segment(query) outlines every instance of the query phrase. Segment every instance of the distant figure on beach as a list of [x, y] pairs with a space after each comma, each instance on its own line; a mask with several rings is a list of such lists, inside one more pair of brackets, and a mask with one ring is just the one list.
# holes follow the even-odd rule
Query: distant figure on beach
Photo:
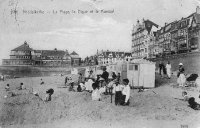
[[186, 91], [183, 91], [182, 93], [183, 99], [184, 101], [188, 101], [189, 99], [188, 95]]
[[108, 80], [109, 74], [106, 70], [106, 67], [104, 67], [103, 70], [103, 72], [101, 76], [105, 81], [107, 84]]
[[74, 88], [74, 82], [71, 82], [70, 84], [69, 91], [75, 91]]
[[195, 103], [195, 99], [196, 98], [193, 97], [189, 98], [188, 102], [190, 107], [195, 110], [200, 110], [200, 103], [199, 105], [196, 101]]
[[79, 73], [78, 81], [78, 85], [83, 82], [83, 78], [81, 73]]
[[82, 89], [80, 84], [78, 84], [77, 91], [78, 92], [82, 92]]
[[130, 94], [130, 90], [129, 81], [128, 79], [123, 79], [123, 84], [124, 86], [122, 92], [121, 103], [119, 104], [124, 105], [129, 105], [130, 101], [129, 103]]
[[112, 76], [113, 80], [117, 78], [117, 74], [116, 76], [115, 72], [112, 72]]
[[68, 81], [68, 77], [66, 75], [65, 80], [65, 85], [66, 85]]
[[166, 65], [167, 72], [167, 76], [170, 80], [171, 76], [171, 65], [169, 60], [168, 63]]
[[26, 89], [25, 85], [22, 83], [20, 83], [20, 85], [19, 90], [23, 90]]
[[163, 77], [165, 72], [165, 67], [163, 62], [161, 61], [160, 60], [159, 67], [159, 73], [161, 77]]
[[92, 69], [91, 71], [90, 69], [90, 72], [88, 78], [89, 79], [95, 80], [95, 76]]
[[44, 84], [44, 82], [42, 78], [41, 81], [40, 85]]
[[4, 81], [5, 79], [4, 75], [0, 75], [0, 80]]
[[48, 89], [46, 92], [46, 96], [45, 101], [51, 101], [51, 96], [53, 95], [54, 91], [52, 88]]
[[8, 83], [5, 88], [6, 91], [9, 91], [10, 89], [10, 87]]
[[180, 63], [179, 66], [179, 68], [177, 76], [178, 78], [177, 77], [177, 82], [179, 86], [184, 86], [185, 84], [186, 78], [185, 77], [185, 73], [184, 75], [185, 70], [182, 63]]

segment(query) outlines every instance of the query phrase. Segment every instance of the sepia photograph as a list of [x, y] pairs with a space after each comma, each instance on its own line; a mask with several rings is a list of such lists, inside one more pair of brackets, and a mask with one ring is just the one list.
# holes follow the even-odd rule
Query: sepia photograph
[[200, 75], [200, 41], [200, 0], [0, 0], [0, 128], [200, 128]]

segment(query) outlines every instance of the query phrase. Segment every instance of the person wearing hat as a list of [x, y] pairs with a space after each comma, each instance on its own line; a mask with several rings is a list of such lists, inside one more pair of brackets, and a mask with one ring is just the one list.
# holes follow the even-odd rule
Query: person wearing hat
[[128, 79], [123, 79], [124, 88], [123, 88], [122, 92], [121, 103], [119, 104], [124, 105], [129, 105], [130, 101], [129, 103], [130, 94], [130, 90], [129, 81]]
[[184, 72], [185, 72], [185, 70], [182, 63], [179, 63], [179, 70], [177, 75], [178, 79], [177, 77], [177, 82], [179, 86], [184, 86], [186, 80]]
[[101, 77], [99, 80], [99, 89], [101, 93], [105, 93], [106, 91], [106, 84], [105, 79]]

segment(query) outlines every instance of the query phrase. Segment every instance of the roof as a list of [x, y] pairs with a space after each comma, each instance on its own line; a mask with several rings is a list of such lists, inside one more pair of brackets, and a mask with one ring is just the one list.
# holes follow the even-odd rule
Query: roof
[[195, 13], [194, 15], [196, 23], [199, 24], [200, 24], [200, 14]]
[[79, 59], [80, 58], [78, 54], [74, 51], [70, 54], [71, 58]]
[[70, 55], [78, 55], [74, 50]]
[[122, 58], [126, 56], [130, 56], [133, 55], [129, 52], [122, 52], [116, 51], [118, 52], [114, 51], [103, 51], [103, 53], [99, 54], [99, 56], [103, 56], [105, 58], [109, 58], [109, 55], [113, 57], [114, 58], [118, 57]]
[[23, 44], [16, 48], [10, 51], [32, 51], [33, 49], [29, 47], [29, 46], [25, 40], [24, 44]]
[[135, 59], [133, 60], [129, 63], [142, 64], [156, 64], [154, 62], [143, 59]]
[[63, 57], [65, 55], [65, 51], [59, 50], [41, 50], [41, 55], [44, 56], [58, 56]]

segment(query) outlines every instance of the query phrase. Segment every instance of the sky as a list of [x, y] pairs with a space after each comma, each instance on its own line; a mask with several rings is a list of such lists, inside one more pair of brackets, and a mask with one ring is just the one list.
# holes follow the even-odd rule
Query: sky
[[[75, 51], [83, 58], [95, 54], [97, 50], [102, 51], [100, 50], [131, 51], [131, 34], [133, 26], [136, 24], [137, 20], [148, 19], [161, 26], [172, 21], [181, 19], [182, 17], [186, 17], [195, 12], [196, 6], [200, 5], [200, 0], [0, 0], [0, 45], [1, 43], [0, 52], [0, 64], [2, 59], [8, 59], [11, 50], [21, 45], [26, 41], [30, 46], [31, 48], [41, 50], [52, 50], [56, 48], [60, 50], [67, 50], [70, 52]], [[32, 15], [30, 12], [35, 10], [40, 12]], [[14, 14], [14, 10], [16, 10]]]

